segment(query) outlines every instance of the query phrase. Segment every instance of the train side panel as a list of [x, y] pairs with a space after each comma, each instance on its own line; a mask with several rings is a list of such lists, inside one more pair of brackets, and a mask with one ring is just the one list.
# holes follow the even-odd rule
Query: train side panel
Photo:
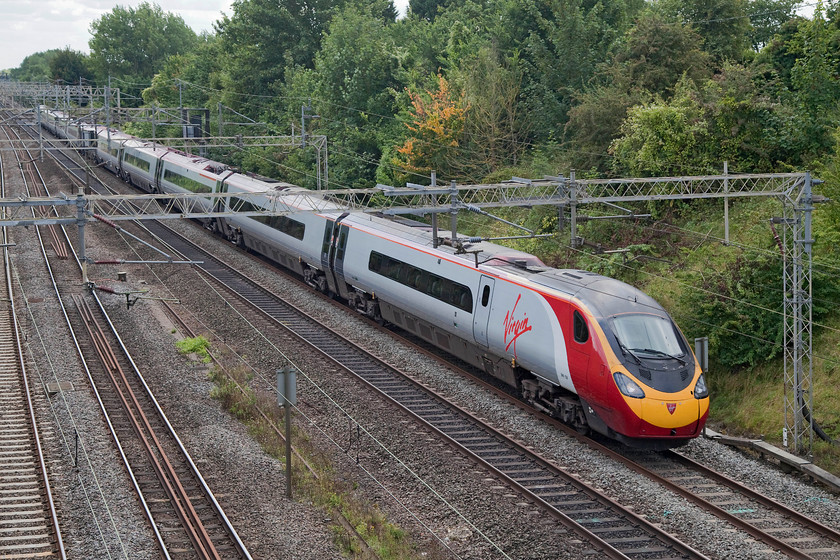
[[[345, 281], [403, 310], [411, 310], [411, 314], [465, 340], [473, 340], [473, 322], [474, 294], [479, 282], [480, 272], [470, 267], [467, 261], [421, 249], [383, 234], [352, 227], [349, 232], [343, 272]], [[371, 257], [373, 253], [375, 262], [371, 271]]]
[[[319, 263], [313, 247], [320, 246], [325, 222], [324, 218], [313, 213], [291, 213], [283, 216], [259, 216], [253, 217], [237, 216], [225, 218], [228, 227], [236, 231], [236, 235], [242, 235], [241, 244], [259, 253], [300, 274], [304, 272], [304, 264], [315, 266]], [[271, 202], [265, 201], [263, 208], [270, 206]], [[259, 198], [253, 204], [259, 204]]]
[[159, 163], [159, 159], [163, 152], [150, 147], [133, 145], [127, 142], [122, 158], [122, 166], [124, 178], [132, 184], [148, 192], [152, 192], [154, 183], [155, 172], [156, 168]]
[[[161, 169], [158, 175], [161, 192], [174, 194], [181, 193], [191, 193], [196, 194], [211, 193], [216, 190], [218, 182], [217, 178], [201, 173], [199, 168], [191, 163], [190, 158], [181, 154], [171, 153], [165, 158], [158, 159]], [[212, 210], [212, 203], [209, 197], [200, 197], [198, 207], [208, 212]]]
[[[568, 335], [561, 324], [558, 312], [550, 305], [547, 296], [527, 285], [499, 278], [495, 283], [489, 312], [488, 331], [489, 351], [506, 357], [536, 375], [571, 392], [576, 392], [575, 382], [570, 371], [566, 340]], [[478, 305], [483, 305], [481, 296]]]

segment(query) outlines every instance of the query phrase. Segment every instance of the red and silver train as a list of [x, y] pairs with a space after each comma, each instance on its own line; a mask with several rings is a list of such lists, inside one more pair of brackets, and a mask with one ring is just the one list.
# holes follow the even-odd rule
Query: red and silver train
[[329, 206], [317, 193], [291, 185], [243, 174], [223, 164], [144, 142], [120, 132], [70, 123], [62, 113], [44, 110], [41, 125], [60, 137], [74, 138], [120, 177], [149, 192], [228, 192], [266, 193], [250, 204], [289, 211], [283, 216], [217, 218], [207, 225], [239, 245], [258, 252], [301, 275], [311, 286], [342, 299], [364, 315], [399, 326], [518, 389], [525, 399], [580, 430], [590, 429], [635, 447], [664, 448], [677, 446], [700, 434], [708, 414], [709, 398], [703, 374], [688, 342], [666, 311], [648, 295], [625, 283], [589, 272], [548, 268], [535, 256], [490, 243], [447, 239], [435, 245], [429, 226]]

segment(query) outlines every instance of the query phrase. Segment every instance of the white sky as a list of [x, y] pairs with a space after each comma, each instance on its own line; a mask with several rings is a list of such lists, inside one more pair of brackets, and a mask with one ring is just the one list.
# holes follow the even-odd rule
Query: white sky
[[[0, 21], [2, 25], [0, 32], [0, 70], [18, 67], [26, 56], [51, 49], [69, 47], [74, 50], [88, 53], [89, 29], [90, 23], [118, 5], [126, 7], [139, 5], [143, 0], [0, 0]], [[150, 3], [157, 3], [164, 11], [179, 14], [197, 34], [203, 30], [212, 31], [214, 22], [221, 18], [222, 11], [231, 16], [233, 0], [150, 0]], [[409, 0], [393, 0], [400, 13], [405, 12]]]

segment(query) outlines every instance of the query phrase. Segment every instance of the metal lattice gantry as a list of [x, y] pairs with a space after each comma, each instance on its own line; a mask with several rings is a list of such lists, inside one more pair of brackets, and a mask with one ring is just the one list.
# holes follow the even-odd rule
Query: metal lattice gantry
[[[784, 209], [783, 217], [773, 220], [783, 227], [784, 359], [784, 438], [787, 445], [799, 453], [811, 456], [813, 445], [812, 284], [812, 243], [811, 217], [815, 202], [823, 202], [811, 192], [814, 182], [809, 173], [715, 175], [686, 177], [577, 180], [572, 172], [569, 177], [548, 177], [542, 180], [514, 179], [508, 182], [488, 185], [410, 187], [403, 189], [380, 185], [383, 196], [329, 192], [338, 199], [345, 196], [348, 204], [360, 202], [359, 196], [370, 196], [371, 202], [387, 199], [379, 211], [390, 214], [421, 214], [447, 212], [454, 214], [459, 210], [512, 206], [556, 205], [563, 212], [568, 208], [571, 246], [580, 245], [576, 230], [577, 209], [580, 205], [599, 203], [612, 205], [630, 202], [720, 198], [728, 205], [728, 199], [750, 197], [771, 197], [780, 201]], [[726, 229], [728, 241], [728, 211]]]
[[777, 221], [784, 225], [783, 243], [784, 251], [784, 339], [785, 365], [784, 369], [785, 385], [785, 440], [792, 438], [794, 450], [812, 456], [814, 430], [813, 423], [813, 412], [812, 311], [812, 245], [811, 216], [814, 200], [809, 176], [802, 188], [796, 197], [788, 198], [784, 207], [784, 216]]
[[[0, 99], [6, 107], [22, 106], [31, 107], [49, 104], [56, 107], [73, 103], [80, 105], [92, 105], [96, 102], [105, 98], [108, 89], [104, 86], [80, 85], [67, 84], [63, 85], [46, 82], [21, 82], [10, 80], [0, 80]], [[120, 92], [119, 88], [114, 88], [109, 91], [112, 97], [119, 106]]]

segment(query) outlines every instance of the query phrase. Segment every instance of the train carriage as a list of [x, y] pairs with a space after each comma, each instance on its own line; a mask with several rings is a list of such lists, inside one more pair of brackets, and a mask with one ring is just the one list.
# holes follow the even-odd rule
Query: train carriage
[[350, 215], [340, 223], [347, 228], [345, 255], [329, 263], [337, 279], [367, 293], [375, 293], [380, 313], [387, 319], [517, 387], [534, 403], [580, 428], [585, 426], [629, 443], [666, 447], [698, 435], [708, 411], [708, 398], [700, 369], [685, 339], [666, 312], [653, 299], [629, 285], [593, 273], [550, 269], [531, 256], [481, 242], [459, 256], [449, 247], [432, 247], [430, 232], [366, 216]]
[[[220, 219], [218, 228], [221, 233], [238, 245], [261, 254], [304, 276], [310, 284], [325, 292], [329, 288], [320, 269], [321, 261], [319, 249], [323, 235], [326, 219], [313, 210], [330, 208], [321, 201], [316, 205], [311, 192], [289, 184], [237, 173], [223, 182], [219, 190], [232, 195], [226, 202], [225, 210], [288, 212], [284, 214], [271, 216], [233, 216]], [[234, 196], [238, 193], [249, 193], [248, 200]]]

